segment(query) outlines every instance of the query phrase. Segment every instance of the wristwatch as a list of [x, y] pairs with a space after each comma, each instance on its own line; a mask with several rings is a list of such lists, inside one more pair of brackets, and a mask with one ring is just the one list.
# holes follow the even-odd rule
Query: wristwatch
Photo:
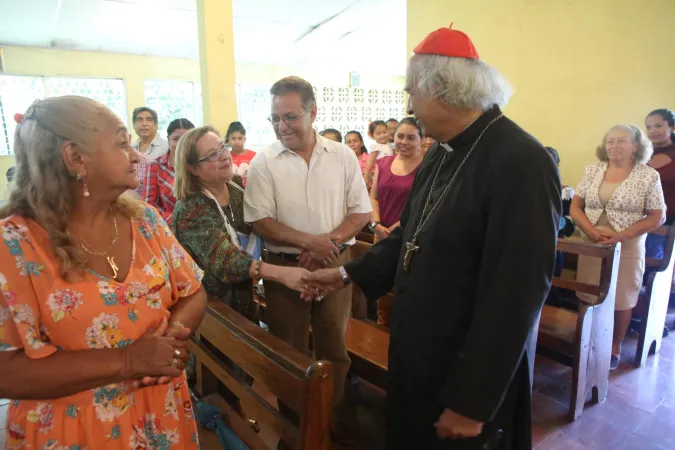
[[376, 227], [376, 226], [381, 224], [382, 223], [378, 221], [374, 221], [370, 223], [369, 224], [368, 226], [371, 232], [375, 232], [374, 231]]
[[349, 276], [344, 268], [344, 266], [340, 266], [338, 269], [339, 271], [344, 285], [347, 286], [350, 284], [350, 280]]

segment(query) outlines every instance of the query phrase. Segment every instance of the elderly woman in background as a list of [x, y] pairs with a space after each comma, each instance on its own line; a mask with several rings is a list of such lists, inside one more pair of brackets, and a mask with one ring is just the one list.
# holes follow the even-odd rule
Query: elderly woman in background
[[277, 281], [292, 289], [306, 292], [307, 286], [300, 278], [308, 271], [298, 268], [277, 266], [256, 260], [242, 248], [238, 233], [251, 234], [251, 227], [243, 221], [243, 190], [241, 177], [233, 174], [231, 157], [217, 131], [212, 126], [204, 126], [192, 130], [185, 134], [179, 143], [176, 154], [176, 172], [174, 193], [178, 201], [174, 210], [173, 230], [178, 240], [205, 272], [204, 287], [209, 295], [223, 300], [248, 319], [255, 320], [255, 307], [252, 295], [252, 279], [267, 279]]
[[181, 137], [189, 130], [195, 128], [193, 124], [188, 119], [180, 118], [172, 121], [167, 128], [167, 135], [169, 146], [168, 152], [160, 156], [155, 160], [150, 162], [142, 179], [140, 191], [145, 202], [157, 208], [161, 215], [168, 225], [171, 225], [173, 211], [177, 199], [173, 196], [175, 155], [177, 145]]
[[[616, 369], [620, 361], [621, 344], [630, 324], [632, 310], [637, 303], [645, 266], [645, 239], [648, 232], [660, 226], [665, 220], [665, 204], [659, 174], [646, 164], [653, 152], [652, 146], [638, 127], [631, 125], [615, 125], [606, 134], [597, 151], [599, 162], [586, 167], [584, 175], [578, 186], [570, 208], [572, 219], [582, 229], [584, 238], [597, 243], [609, 245], [618, 243], [622, 245], [616, 296], [614, 328], [612, 344], [611, 369]], [[591, 258], [579, 258], [578, 280], [596, 282], [599, 275], [599, 260]]]
[[202, 319], [207, 298], [201, 286], [201, 271], [177, 242], [155, 209], [120, 194], [138, 185], [135, 167], [139, 157], [130, 145], [130, 134], [120, 119], [104, 105], [84, 97], [70, 96], [44, 99], [31, 104], [15, 133], [16, 177], [8, 204], [0, 210], [0, 231], [5, 244], [0, 246], [0, 387], [0, 398], [12, 398], [8, 413], [6, 444], [10, 448], [146, 448], [150, 442], [162, 442], [174, 449], [198, 449], [197, 432], [183, 370], [188, 357], [186, 340]]

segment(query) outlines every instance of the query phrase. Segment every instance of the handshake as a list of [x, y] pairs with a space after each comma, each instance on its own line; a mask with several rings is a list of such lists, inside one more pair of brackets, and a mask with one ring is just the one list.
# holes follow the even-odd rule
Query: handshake
[[314, 300], [319, 301], [323, 300], [323, 297], [329, 293], [345, 287], [339, 268], [330, 268], [326, 269], [322, 269], [312, 272], [305, 272], [301, 278], [303, 286], [300, 292], [300, 298], [306, 302], [310, 302]]

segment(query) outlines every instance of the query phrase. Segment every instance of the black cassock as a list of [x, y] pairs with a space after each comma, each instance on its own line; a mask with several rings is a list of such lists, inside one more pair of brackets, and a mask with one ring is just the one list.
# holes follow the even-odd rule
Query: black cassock
[[[362, 257], [344, 267], [369, 300], [381, 297], [393, 288], [394, 297], [390, 320], [389, 374], [387, 414], [387, 449], [479, 449], [522, 450], [531, 448], [530, 370], [533, 353], [531, 333], [551, 284], [561, 207], [561, 185], [557, 168], [548, 153], [539, 142], [506, 117], [502, 117], [488, 129], [458, 174], [452, 186], [420, 233], [417, 242], [419, 250], [413, 257], [408, 273], [403, 270], [404, 245], [413, 237], [435, 174], [447, 149], [437, 144], [429, 151], [416, 177], [401, 219], [401, 226]], [[501, 111], [494, 106], [448, 144], [453, 150], [442, 165], [432, 196], [433, 205], [480, 133]], [[477, 438], [463, 440], [437, 439], [434, 425], [444, 408], [486, 423], [483, 434]]]

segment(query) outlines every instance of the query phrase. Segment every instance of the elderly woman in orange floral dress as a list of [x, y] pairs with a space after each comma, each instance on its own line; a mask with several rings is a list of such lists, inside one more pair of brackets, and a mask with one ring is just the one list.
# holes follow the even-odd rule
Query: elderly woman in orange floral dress
[[8, 449], [102, 449], [123, 448], [167, 450], [198, 448], [196, 429], [183, 370], [188, 356], [186, 340], [203, 318], [206, 298], [201, 285], [201, 271], [177, 242], [155, 209], [120, 194], [138, 185], [135, 167], [139, 155], [130, 147], [130, 135], [123, 123], [105, 106], [88, 98], [69, 96], [36, 101], [19, 121], [15, 137], [16, 177], [8, 203], [0, 212], [0, 398], [12, 399], [8, 413], [6, 444]]

